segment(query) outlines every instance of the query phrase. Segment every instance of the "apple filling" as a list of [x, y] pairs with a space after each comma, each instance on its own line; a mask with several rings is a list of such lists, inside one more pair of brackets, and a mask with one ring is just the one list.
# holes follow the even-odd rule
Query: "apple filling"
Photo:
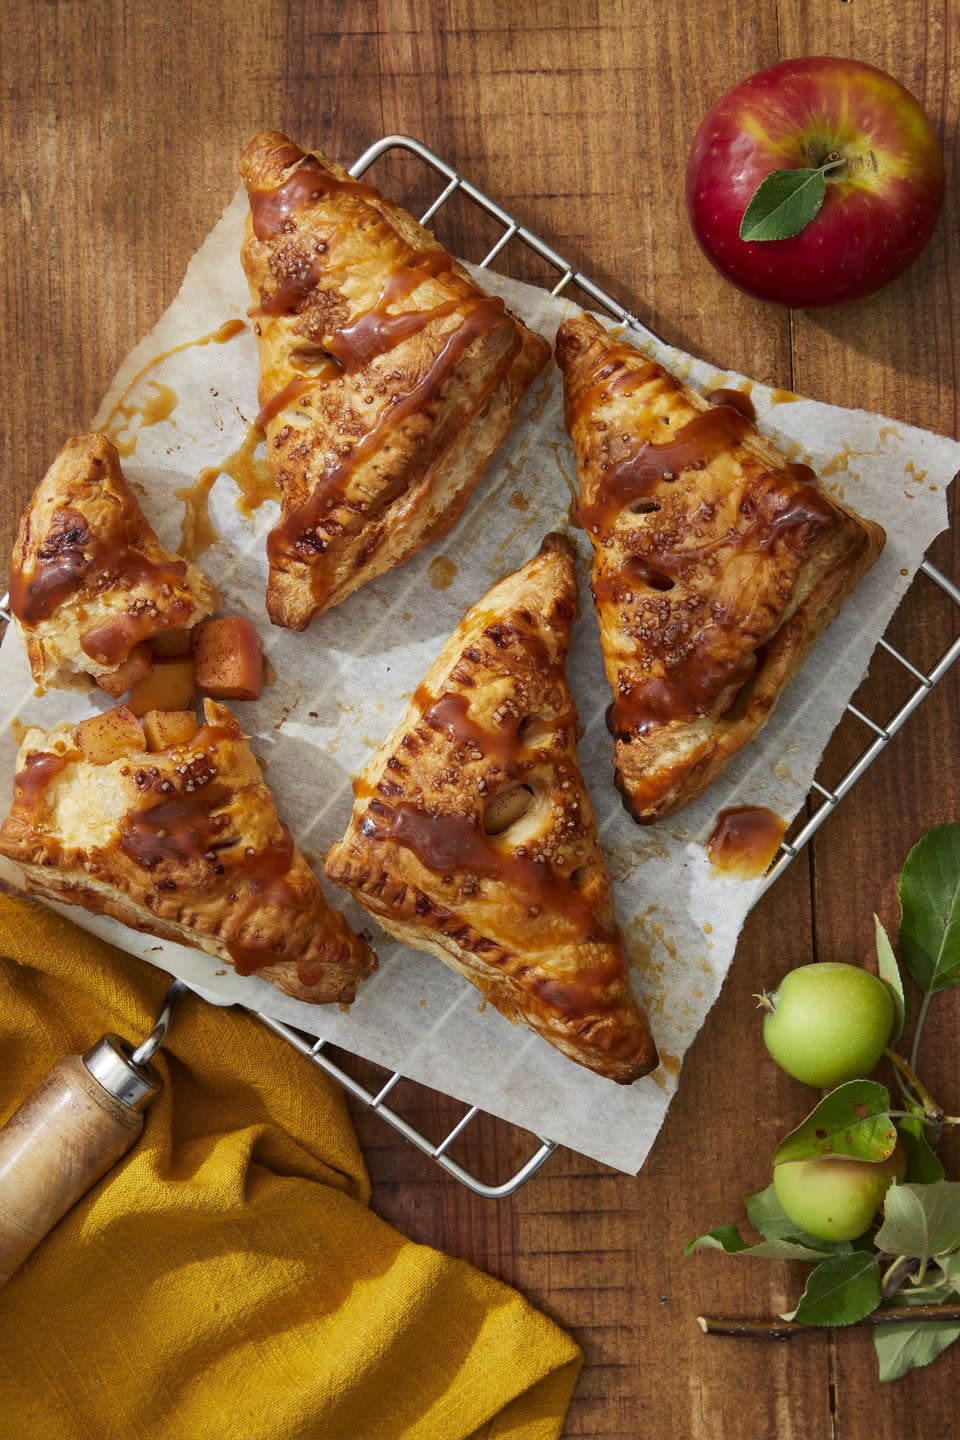
[[142, 719], [128, 706], [121, 704], [104, 713], [92, 716], [78, 723], [74, 733], [74, 743], [84, 759], [94, 765], [103, 766], [128, 757], [132, 753], [148, 751], [153, 753], [190, 744], [200, 727], [193, 710], [149, 710]]
[[263, 656], [256, 628], [247, 620], [236, 615], [202, 622], [191, 629], [164, 630], [147, 642], [139, 643], [117, 668], [97, 679], [98, 686], [116, 700], [127, 694], [127, 707], [134, 716], [143, 717], [151, 713], [187, 712], [193, 706], [198, 690], [216, 699], [258, 700], [263, 687]]

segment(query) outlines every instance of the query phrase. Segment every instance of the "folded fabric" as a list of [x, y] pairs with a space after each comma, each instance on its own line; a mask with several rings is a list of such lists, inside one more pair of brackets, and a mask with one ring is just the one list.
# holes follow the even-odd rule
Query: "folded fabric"
[[[157, 1062], [166, 1080], [135, 1149], [76, 1206], [0, 1292], [0, 1431], [17, 1440], [220, 1440], [226, 1434], [245, 1440], [453, 1440], [469, 1436], [546, 1440], [559, 1434], [582, 1360], [575, 1343], [515, 1292], [469, 1266], [406, 1239], [367, 1208], [371, 1188], [339, 1088], [251, 1017], [186, 999]], [[89, 936], [49, 910], [0, 893], [0, 1008], [0, 1119], [6, 1119], [45, 1071], [67, 1053], [81, 1053], [108, 1029], [134, 1039], [148, 1032], [166, 984], [164, 975]]]

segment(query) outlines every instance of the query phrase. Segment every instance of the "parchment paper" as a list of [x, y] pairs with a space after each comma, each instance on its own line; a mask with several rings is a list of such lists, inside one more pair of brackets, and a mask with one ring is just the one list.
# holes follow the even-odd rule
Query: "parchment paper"
[[[758, 884], [712, 875], [702, 848], [719, 810], [732, 804], [763, 804], [790, 820], [804, 802], [819, 757], [929, 543], [946, 524], [945, 487], [960, 466], [960, 444], [881, 417], [804, 400], [773, 404], [773, 393], [755, 383], [751, 392], [761, 426], [794, 457], [814, 464], [832, 491], [887, 529], [887, 550], [786, 692], [767, 728], [701, 801], [649, 830], [629, 821], [612, 786], [611, 743], [603, 718], [609, 699], [588, 592], [588, 543], [578, 532], [583, 599], [567, 673], [584, 727], [579, 757], [593, 797], [639, 992], [648, 1007], [663, 1063], [657, 1073], [626, 1089], [588, 1073], [481, 1003], [477, 990], [435, 960], [391, 942], [340, 893], [326, 893], [372, 934], [382, 963], [349, 1012], [292, 1001], [256, 977], [241, 979], [205, 954], [155, 940], [71, 907], [71, 917], [125, 948], [223, 997], [282, 1020], [628, 1172], [641, 1167], [677, 1085], [680, 1062], [719, 991]], [[498, 578], [527, 560], [549, 529], [567, 526], [575, 464], [562, 424], [559, 373], [552, 364], [528, 397], [522, 417], [455, 531], [400, 569], [369, 584], [299, 636], [269, 626], [264, 612], [265, 536], [278, 510], [268, 501], [250, 521], [237, 514], [234, 482], [221, 475], [209, 507], [220, 540], [200, 561], [223, 594], [223, 611], [244, 613], [257, 623], [277, 679], [258, 702], [235, 705], [292, 833], [318, 869], [325, 849], [344, 829], [351, 809], [351, 779], [389, 729], [459, 617]], [[131, 393], [130, 400], [149, 398], [151, 379], [173, 387], [179, 401], [168, 419], [142, 428], [124, 468], [165, 544], [177, 545], [183, 508], [173, 492], [234, 451], [256, 411], [257, 363], [250, 327], [227, 343], [188, 348], [157, 365]], [[245, 201], [238, 195], [191, 262], [181, 292], [149, 336], [124, 360], [94, 423], [102, 424], [123, 388], [154, 356], [246, 314], [248, 299], [238, 257]], [[0, 787], [9, 795], [16, 747], [10, 720], [47, 726], [111, 702], [58, 690], [36, 698], [23, 652], [11, 630], [0, 652]], [[487, 273], [484, 281], [532, 326], [551, 338], [571, 306], [537, 289]], [[667, 366], [706, 388], [742, 382], [680, 352], [654, 347]]]

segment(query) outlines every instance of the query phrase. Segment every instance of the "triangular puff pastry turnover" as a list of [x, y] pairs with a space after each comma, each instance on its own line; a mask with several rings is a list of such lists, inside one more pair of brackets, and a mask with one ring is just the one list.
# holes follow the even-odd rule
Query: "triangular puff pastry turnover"
[[271, 795], [237, 721], [225, 707], [207, 699], [204, 723], [189, 740], [149, 752], [137, 719], [123, 706], [74, 726], [27, 730], [18, 753], [12, 810], [0, 829], [0, 852], [22, 868], [30, 891], [112, 916], [137, 929], [202, 949], [245, 974], [256, 972], [289, 995], [311, 1002], [352, 1001], [358, 982], [376, 967], [376, 956], [326, 902], [319, 883], [279, 819]]
[[570, 540], [551, 534], [529, 564], [501, 581], [466, 615], [418, 689], [405, 715], [354, 785], [357, 797], [347, 834], [327, 855], [325, 869], [398, 939], [435, 955], [468, 978], [504, 1015], [522, 1020], [571, 1059], [611, 1079], [628, 1084], [656, 1066], [657, 1053], [629, 980], [592, 808], [576, 758], [577, 714], [563, 674], [578, 597]]
[[42, 688], [76, 685], [89, 675], [107, 689], [114, 674], [119, 678], [115, 694], [127, 688], [121, 668], [165, 630], [186, 630], [212, 613], [218, 602], [217, 592], [196, 566], [163, 548], [122, 473], [117, 449], [105, 436], [95, 433], [76, 436], [67, 441], [37, 488], [21, 520], [13, 552], [10, 591], [11, 610], [25, 645], [34, 678]]
[[582, 314], [560, 326], [555, 350], [564, 381], [566, 423], [577, 455], [580, 519], [594, 547], [593, 589], [606, 672], [614, 694], [611, 716], [618, 787], [634, 817], [647, 823], [673, 812], [702, 793], [767, 720], [780, 693], [884, 545], [885, 532], [824, 493], [810, 467], [790, 463], [736, 406], [742, 400], [720, 391], [732, 404], [710, 404], [629, 343], [614, 337], [592, 318]]
[[549, 347], [480, 287], [407, 212], [318, 153], [306, 153], [282, 134], [265, 133], [250, 142], [240, 166], [251, 204], [241, 258], [249, 283], [260, 358], [260, 422], [266, 429], [268, 459], [281, 493], [281, 520], [268, 539], [268, 611], [273, 623], [297, 630], [367, 581], [396, 566], [451, 527], [510, 427], [522, 396], [549, 356]]

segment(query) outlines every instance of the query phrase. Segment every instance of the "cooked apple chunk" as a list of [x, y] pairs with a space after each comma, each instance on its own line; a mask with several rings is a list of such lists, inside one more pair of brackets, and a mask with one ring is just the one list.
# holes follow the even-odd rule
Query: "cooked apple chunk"
[[263, 658], [257, 630], [249, 621], [241, 617], [233, 616], [203, 622], [194, 628], [193, 637], [197, 686], [214, 698], [250, 700], [260, 698], [263, 681]]
[[183, 656], [189, 654], [191, 649], [191, 638], [190, 631], [186, 629], [168, 629], [160, 632], [151, 638], [150, 647], [154, 656], [160, 658], [171, 658]]
[[196, 733], [198, 728], [196, 717], [192, 710], [154, 710], [147, 711], [143, 720], [143, 728], [146, 739], [147, 750], [154, 753], [171, 748], [188, 744]]
[[113, 670], [96, 678], [99, 688], [117, 699], [149, 673], [152, 662], [150, 650], [146, 644], [138, 644], [131, 651], [127, 658]]
[[75, 743], [86, 760], [95, 765], [105, 765], [129, 755], [131, 751], [143, 751], [146, 747], [146, 739], [140, 723], [135, 714], [125, 705], [118, 705], [111, 710], [88, 718], [78, 723], [74, 735]]
[[129, 707], [136, 716], [143, 716], [150, 710], [185, 711], [192, 706], [196, 689], [193, 657], [184, 657], [157, 661], [150, 670], [132, 689], [128, 699]]

